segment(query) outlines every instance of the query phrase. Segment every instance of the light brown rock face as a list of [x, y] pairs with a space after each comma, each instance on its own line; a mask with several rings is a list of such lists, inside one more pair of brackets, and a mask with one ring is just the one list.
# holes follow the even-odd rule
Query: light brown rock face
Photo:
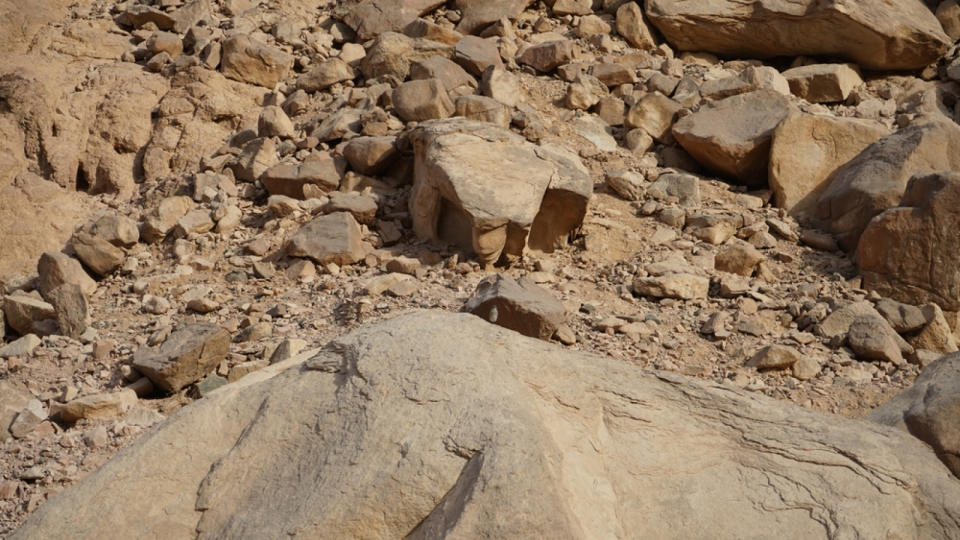
[[783, 76], [788, 82], [792, 93], [813, 103], [822, 103], [841, 102], [846, 100], [852, 90], [863, 83], [862, 79], [854, 66], [843, 64], [816, 64], [790, 69], [784, 72]]
[[526, 247], [549, 252], [564, 243], [569, 233], [582, 223], [592, 191], [592, 182], [588, 173], [576, 155], [553, 146], [538, 146], [507, 130], [482, 122], [456, 118], [448, 120], [425, 122], [411, 134], [415, 156], [415, 175], [410, 204], [414, 230], [422, 238], [442, 239], [470, 250], [485, 264], [493, 264], [503, 255], [521, 255]]
[[285, 247], [287, 254], [298, 257], [307, 257], [321, 264], [334, 263], [341, 265], [351, 264], [363, 258], [367, 251], [362, 240], [362, 232], [355, 218], [348, 212], [336, 212], [315, 218], [304, 226], [286, 242]]
[[767, 172], [771, 142], [774, 130], [793, 109], [786, 97], [772, 90], [759, 90], [726, 98], [680, 120], [673, 127], [673, 135], [685, 150], [701, 164], [717, 173], [750, 186], [763, 187], [767, 185]]
[[819, 216], [845, 249], [852, 250], [856, 247], [861, 233], [874, 216], [898, 204], [909, 179], [915, 175], [960, 169], [960, 127], [953, 123], [939, 122], [905, 128], [874, 143], [835, 173], [834, 178], [818, 201]]
[[883, 4], [845, 0], [822, 2], [811, 0], [693, 0], [681, 2], [670, 0], [652, 0], [646, 4], [648, 18], [674, 47], [687, 51], [709, 51], [717, 54], [755, 58], [806, 55], [850, 58], [865, 68], [883, 70], [920, 69], [933, 62], [945, 51], [951, 41], [944, 33], [938, 21], [921, 0], [909, 0]]
[[273, 88], [280, 81], [284, 79], [292, 66], [293, 60], [292, 56], [275, 47], [255, 40], [244, 35], [234, 35], [223, 42], [223, 52], [221, 69], [224, 75], [232, 79], [269, 88]]
[[344, 20], [357, 34], [361, 40], [369, 40], [384, 32], [400, 30], [421, 15], [426, 14], [444, 4], [444, 0], [363, 0], [348, 13]]
[[516, 281], [499, 273], [484, 279], [478, 284], [476, 292], [463, 307], [463, 311], [469, 312], [489, 322], [515, 331], [527, 336], [545, 340], [549, 340], [566, 319], [566, 310], [561, 302], [552, 296], [549, 292], [525, 277]]
[[914, 177], [909, 183], [899, 207], [889, 209], [872, 220], [859, 240], [856, 259], [864, 279], [864, 287], [878, 291], [883, 295], [910, 304], [933, 302], [950, 311], [960, 311], [960, 275], [957, 271], [960, 261], [960, 172]]
[[148, 377], [158, 387], [169, 392], [176, 392], [188, 385], [198, 381], [214, 370], [226, 356], [230, 347], [230, 334], [224, 329], [209, 323], [196, 323], [175, 332], [157, 349], [140, 349], [135, 353], [133, 364], [136, 369]]
[[873, 143], [889, 134], [889, 129], [877, 122], [857, 119], [796, 113], [788, 116], [774, 131], [769, 160], [768, 180], [776, 206], [784, 209], [795, 218], [809, 220], [817, 216], [817, 200], [833, 179], [836, 171]]
[[[255, 538], [281, 535], [340, 538], [456, 537], [549, 538], [795, 537], [826, 538], [841, 530], [858, 537], [948, 538], [956, 535], [960, 514], [960, 486], [927, 446], [905, 433], [873, 423], [822, 414], [736, 389], [665, 373], [648, 374], [624, 362], [569, 351], [493, 326], [472, 315], [418, 312], [404, 315], [337, 339], [309, 360], [291, 359], [287, 370], [269, 378], [285, 364], [266, 368], [183, 409], [77, 485], [56, 495], [33, 514], [11, 539], [71, 537], [80, 540], [109, 537], [222, 538]], [[164, 463], [164, 468], [143, 467], [145, 463]]]
[[955, 353], [943, 357], [925, 368], [912, 386], [872, 412], [867, 418], [881, 424], [897, 427], [915, 436], [930, 445], [955, 476], [960, 477], [960, 354]]

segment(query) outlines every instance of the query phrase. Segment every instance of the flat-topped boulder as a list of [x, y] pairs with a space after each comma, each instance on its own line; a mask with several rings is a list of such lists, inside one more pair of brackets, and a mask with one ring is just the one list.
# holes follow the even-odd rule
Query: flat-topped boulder
[[591, 178], [578, 156], [556, 146], [536, 145], [507, 130], [487, 123], [459, 118], [422, 123], [410, 136], [415, 154], [414, 184], [410, 204], [414, 230], [422, 238], [441, 239], [460, 246], [474, 254], [484, 264], [494, 264], [502, 254], [519, 256], [527, 247], [549, 252], [566, 242], [566, 236], [582, 223], [593, 186]]

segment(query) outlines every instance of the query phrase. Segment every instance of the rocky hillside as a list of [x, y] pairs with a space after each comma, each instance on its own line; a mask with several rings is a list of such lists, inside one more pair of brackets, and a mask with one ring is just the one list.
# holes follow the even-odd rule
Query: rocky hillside
[[[219, 0], [37, 1], [0, 0], [0, 379], [0, 534], [24, 538], [129, 536], [258, 537], [272, 530], [308, 536], [443, 536], [686, 537], [707, 534], [679, 524], [716, 522], [712, 536], [775, 535], [954, 537], [960, 534], [960, 509], [952, 506], [959, 476], [960, 298], [960, 7], [959, 3], [676, 0]], [[124, 511], [101, 523], [89, 513], [90, 500], [102, 505]], [[656, 525], [630, 520], [652, 512], [671, 517]], [[688, 455], [689, 463], [651, 458], [651, 454]], [[170, 464], [146, 476], [142, 462]], [[490, 520], [509, 508], [525, 518]], [[737, 485], [719, 501], [713, 488]], [[264, 469], [248, 475], [249, 459]]]

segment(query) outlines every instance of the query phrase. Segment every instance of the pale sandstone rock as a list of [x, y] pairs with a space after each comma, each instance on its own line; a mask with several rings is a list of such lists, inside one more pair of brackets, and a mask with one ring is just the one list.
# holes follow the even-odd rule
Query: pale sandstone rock
[[521, 255], [526, 247], [549, 252], [564, 243], [568, 234], [582, 222], [592, 190], [592, 180], [577, 156], [557, 147], [536, 146], [509, 131], [486, 123], [456, 118], [450, 120], [426, 122], [411, 134], [415, 157], [414, 183], [410, 206], [415, 233], [423, 238], [442, 239], [468, 248], [485, 264], [495, 263], [502, 254]]
[[682, 108], [679, 103], [659, 93], [655, 92], [646, 96], [630, 109], [625, 118], [624, 125], [630, 129], [638, 128], [642, 129], [657, 141], [664, 142], [669, 135], [679, 112]]
[[425, 79], [405, 82], [393, 90], [392, 97], [393, 104], [397, 114], [403, 121], [422, 121], [449, 117], [454, 111], [454, 107], [442, 82], [438, 79]]
[[455, 103], [455, 115], [474, 120], [490, 123], [504, 128], [508, 128], [511, 122], [512, 116], [510, 108], [495, 99], [483, 96], [476, 96], [472, 95], [459, 97]]
[[121, 266], [126, 256], [123, 250], [100, 237], [79, 230], [71, 239], [71, 246], [80, 260], [98, 276], [103, 277], [112, 273]]
[[352, 169], [362, 174], [373, 176], [381, 174], [399, 155], [396, 148], [396, 136], [382, 136], [380, 137], [359, 137], [351, 139], [344, 147], [343, 154]]
[[330, 58], [318, 64], [303, 75], [298, 78], [297, 83], [298, 88], [311, 93], [327, 89], [335, 84], [355, 79], [356, 74], [353, 67], [343, 60], [339, 58]]
[[570, 40], [555, 40], [529, 46], [522, 50], [517, 58], [517, 62], [523, 64], [528, 65], [543, 73], [549, 73], [561, 65], [568, 63], [573, 57], [573, 42]]
[[292, 138], [296, 135], [296, 131], [293, 122], [281, 108], [277, 106], [268, 106], [263, 109], [258, 119], [258, 135], [261, 137], [269, 137]]
[[723, 99], [680, 120], [673, 126], [672, 133], [682, 147], [702, 165], [728, 178], [739, 181], [749, 186], [766, 187], [770, 148], [774, 130], [794, 108], [782, 94], [769, 90], [760, 90]]
[[301, 163], [280, 163], [268, 169], [261, 175], [260, 179], [269, 193], [283, 195], [299, 199], [306, 198], [308, 187], [315, 187], [324, 193], [335, 190], [339, 187], [345, 173], [346, 165], [344, 160], [328, 153], [320, 153], [311, 155]]
[[239, 34], [230, 37], [223, 42], [221, 69], [224, 75], [232, 79], [269, 88], [273, 88], [286, 77], [293, 63], [292, 56], [273, 46], [266, 44], [244, 35]]
[[648, 25], [643, 15], [643, 11], [639, 5], [635, 2], [630, 1], [622, 4], [616, 11], [616, 27], [617, 33], [630, 43], [633, 47], [643, 50], [651, 50], [655, 48], [657, 44], [652, 31]]
[[147, 377], [159, 388], [167, 392], [175, 393], [190, 384], [197, 382], [213, 371], [226, 356], [230, 349], [231, 335], [224, 329], [211, 323], [194, 323], [171, 334], [160, 347], [155, 349], [145, 348], [138, 349], [134, 355], [133, 366]]
[[768, 180], [776, 206], [785, 209], [792, 217], [808, 221], [815, 220], [819, 213], [817, 207], [819, 198], [833, 180], [836, 172], [870, 145], [889, 134], [889, 129], [875, 121], [808, 114], [796, 112], [789, 115], [774, 131], [769, 158]]
[[38, 282], [37, 289], [45, 298], [55, 289], [64, 284], [77, 284], [85, 294], [91, 294], [97, 289], [97, 284], [86, 272], [82, 267], [79, 261], [61, 252], [45, 252], [40, 257], [37, 263]]
[[945, 51], [950, 42], [934, 16], [920, 0], [908, 0], [884, 6], [866, 2], [839, 2], [819, 3], [812, 0], [793, 1], [773, 0], [695, 0], [684, 2], [668, 0], [651, 0], [646, 5], [646, 15], [672, 46], [683, 51], [709, 51], [716, 54], [756, 58], [806, 55], [850, 58], [865, 68], [879, 70], [897, 70], [920, 69], [933, 62]]
[[141, 232], [145, 241], [150, 242], [157, 242], [163, 239], [184, 215], [188, 213], [195, 205], [191, 198], [184, 196], [175, 196], [164, 199], [143, 221]]
[[960, 408], [960, 354], [955, 353], [943, 357], [926, 367], [915, 381], [913, 385], [870, 413], [867, 419], [882, 424], [895, 427], [911, 434], [930, 445], [944, 464], [960, 479], [960, 419], [957, 412]]
[[337, 212], [317, 217], [305, 225], [285, 243], [285, 251], [289, 256], [310, 258], [320, 264], [335, 263], [342, 266], [354, 263], [362, 259], [366, 254], [368, 246], [363, 242], [360, 227], [354, 217], [348, 212]]
[[22, 336], [32, 333], [36, 333], [35, 323], [39, 323], [46, 320], [51, 320], [57, 318], [53, 306], [39, 298], [18, 292], [5, 297], [3, 307], [7, 325], [16, 331]]
[[[262, 369], [193, 403], [134, 443], [105, 466], [38, 508], [11, 539], [145, 537], [161, 531], [169, 538], [266, 537], [285, 530], [309, 537], [467, 537], [638, 538], [697, 537], [708, 522], [711, 538], [802, 536], [829, 537], [822, 520], [860, 537], [952, 538], [960, 510], [960, 486], [924, 444], [905, 433], [864, 421], [822, 414], [733, 388], [666, 373], [647, 374], [625, 362], [569, 351], [521, 336], [466, 314], [414, 313], [364, 328], [337, 340], [306, 362], [297, 359]], [[178, 474], [144, 468], [144, 463], [164, 463]], [[96, 516], [90, 514], [90, 500], [98, 501]], [[686, 504], [677, 504], [677, 493], [684, 493]]]
[[937, 304], [926, 304], [920, 308], [926, 323], [920, 330], [913, 335], [907, 337], [907, 341], [916, 349], [921, 349], [943, 354], [949, 354], [958, 350], [956, 339], [942, 310]]
[[361, 40], [368, 40], [388, 31], [398, 31], [419, 17], [427, 14], [444, 4], [444, 0], [364, 0], [354, 6], [344, 18], [344, 22], [350, 26]]
[[473, 314], [489, 322], [534, 338], [549, 340], [565, 322], [567, 314], [564, 305], [544, 289], [525, 276], [516, 281], [499, 273], [480, 281], [472, 297], [468, 299], [462, 310]]
[[455, 45], [453, 60], [471, 74], [477, 77], [481, 76], [485, 70], [491, 67], [502, 69], [503, 65], [497, 45], [495, 40], [481, 38], [473, 36], [466, 36]]
[[661, 276], [636, 278], [633, 282], [632, 286], [634, 293], [643, 296], [655, 298], [664, 298], [687, 299], [706, 298], [709, 290], [709, 279], [697, 275], [682, 273], [668, 273]]
[[[435, 79], [440, 80], [451, 99], [456, 96], [473, 94], [478, 86], [476, 79], [455, 62], [443, 56], [437, 55], [411, 63], [410, 70], [410, 80]], [[494, 66], [489, 69], [496, 69]]]
[[847, 64], [815, 64], [790, 69], [782, 73], [789, 83], [791, 92], [795, 95], [813, 103], [828, 103], [845, 101], [852, 90], [864, 83], [854, 65]]
[[871, 221], [860, 238], [857, 248], [856, 260], [864, 279], [864, 287], [880, 292], [884, 296], [909, 303], [934, 302], [947, 311], [960, 311], [960, 277], [956, 270], [960, 262], [960, 237], [955, 233], [960, 225], [960, 173], [952, 172], [915, 177], [909, 181], [900, 206], [884, 212]]
[[790, 94], [790, 84], [775, 68], [767, 66], [750, 66], [734, 76], [704, 81], [700, 86], [700, 93], [703, 97], [715, 100], [763, 89], [769, 89], [785, 95]]
[[794, 348], [782, 345], [769, 345], [756, 352], [745, 365], [762, 370], [783, 369], [790, 368], [802, 360], [803, 356]]
[[128, 389], [124, 389], [118, 392], [95, 394], [77, 398], [69, 402], [60, 410], [59, 415], [63, 421], [72, 423], [82, 419], [101, 419], [121, 416], [136, 404], [138, 400], [135, 391]]

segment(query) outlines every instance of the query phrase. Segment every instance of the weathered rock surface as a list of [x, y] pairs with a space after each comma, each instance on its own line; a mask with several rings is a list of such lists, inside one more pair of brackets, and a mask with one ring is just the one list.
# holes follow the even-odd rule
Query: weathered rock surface
[[285, 253], [297, 257], [307, 257], [321, 264], [334, 263], [341, 265], [351, 264], [363, 258], [369, 248], [362, 240], [362, 234], [359, 224], [350, 212], [340, 211], [318, 217], [303, 226], [285, 244]]
[[592, 192], [592, 180], [577, 156], [555, 146], [536, 146], [507, 130], [482, 122], [455, 118], [449, 120], [424, 123], [411, 134], [415, 155], [415, 177], [410, 203], [414, 231], [423, 238], [442, 239], [470, 250], [485, 264], [495, 263], [502, 254], [521, 255], [526, 247], [549, 252], [564, 243], [569, 233], [581, 224]]
[[695, 0], [683, 2], [668, 0], [651, 0], [646, 6], [648, 18], [674, 47], [686, 51], [710, 51], [716, 54], [762, 58], [805, 55], [850, 58], [866, 68], [882, 70], [920, 69], [934, 61], [944, 52], [951, 42], [930, 10], [919, 0], [910, 0], [881, 5], [864, 2], [831, 2], [768, 0]]
[[810, 221], [818, 216], [817, 201], [833, 180], [838, 169], [854, 158], [870, 145], [889, 134], [889, 130], [880, 123], [867, 120], [814, 115], [796, 112], [790, 115], [775, 129], [770, 150], [768, 178], [775, 204], [796, 218]]
[[960, 479], [960, 354], [952, 354], [943, 357], [925, 368], [912, 386], [869, 414], [868, 419], [884, 425], [898, 427], [930, 445], [947, 467]]
[[221, 69], [224, 75], [232, 79], [269, 88], [273, 88], [279, 82], [285, 78], [293, 64], [293, 57], [277, 48], [241, 34], [230, 37], [223, 42], [223, 48]]
[[37, 263], [38, 282], [37, 290], [47, 299], [52, 291], [65, 284], [79, 285], [84, 294], [91, 294], [96, 290], [97, 284], [86, 272], [82, 267], [79, 261], [61, 252], [46, 252], [41, 255]]
[[194, 323], [170, 335], [158, 349], [139, 348], [134, 355], [133, 366], [149, 378], [158, 387], [168, 392], [176, 392], [188, 385], [197, 382], [214, 370], [229, 352], [231, 336], [225, 329], [210, 323]]
[[864, 278], [864, 286], [896, 300], [914, 304], [933, 302], [950, 311], [960, 311], [960, 274], [956, 271], [960, 263], [960, 211], [960, 172], [914, 177], [908, 184], [900, 206], [883, 212], [869, 223], [859, 241], [856, 259]]
[[944, 121], [905, 128], [874, 143], [836, 172], [832, 181], [818, 201], [819, 217], [828, 225], [842, 247], [851, 251], [856, 248], [860, 235], [874, 216], [898, 204], [910, 178], [918, 174], [928, 174], [940, 171], [960, 170], [960, 126]]
[[[414, 313], [362, 329], [332, 342], [324, 351], [270, 378], [280, 366], [268, 367], [183, 409], [93, 474], [40, 507], [11, 538], [55, 538], [145, 537], [162, 532], [169, 538], [263, 537], [279, 533], [338, 537], [462, 536], [467, 537], [666, 537], [703, 535], [706, 522], [711, 538], [794, 535], [826, 538], [841, 530], [860, 537], [954, 537], [960, 517], [960, 486], [928, 448], [912, 437], [885, 426], [818, 413], [736, 389], [665, 373], [646, 373], [621, 361], [571, 352], [500, 329], [468, 314]], [[165, 470], [144, 468], [143, 463], [165, 463]], [[98, 513], [90, 514], [90, 500], [98, 500]]]
[[549, 340], [566, 320], [566, 310], [561, 302], [552, 296], [549, 292], [525, 277], [516, 281], [508, 277], [498, 274], [484, 279], [477, 286], [475, 293], [464, 306], [462, 310], [478, 316], [489, 322], [518, 332], [526, 336], [545, 340]]
[[81, 419], [100, 419], [120, 416], [137, 403], [137, 395], [132, 389], [124, 389], [118, 392], [95, 394], [85, 396], [72, 400], [61, 409], [59, 415], [61, 419], [67, 422], [75, 422]]
[[792, 110], [790, 102], [780, 93], [770, 90], [757, 91], [726, 98], [680, 120], [673, 127], [673, 135], [685, 150], [702, 165], [728, 178], [737, 180], [749, 186], [762, 187], [766, 186], [771, 141], [776, 128]]
[[854, 66], [846, 64], [814, 64], [790, 69], [784, 72], [783, 76], [788, 82], [792, 93], [812, 103], [822, 103], [841, 102], [847, 99], [853, 89], [861, 85], [863, 81]]

